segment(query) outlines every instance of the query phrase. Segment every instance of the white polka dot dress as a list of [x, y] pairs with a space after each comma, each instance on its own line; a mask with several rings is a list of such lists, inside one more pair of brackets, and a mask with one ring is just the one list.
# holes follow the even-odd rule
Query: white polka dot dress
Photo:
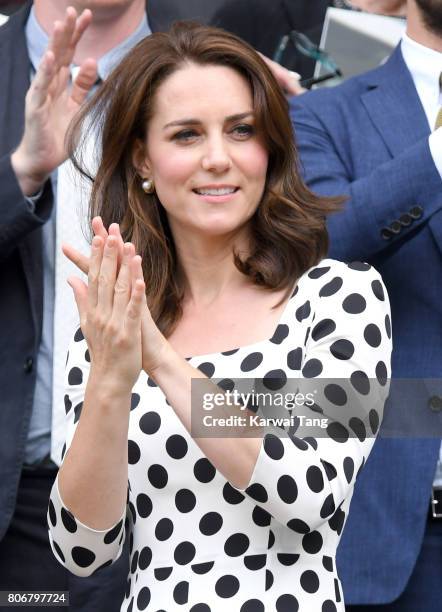
[[[249, 486], [243, 491], [232, 486], [202, 453], [156, 385], [143, 371], [133, 389], [128, 440], [129, 482], [127, 512], [110, 530], [98, 531], [83, 525], [64, 505], [55, 482], [49, 503], [48, 518], [50, 543], [57, 559], [74, 574], [86, 576], [117, 559], [125, 537], [129, 539], [130, 570], [121, 611], [252, 612], [344, 612], [343, 594], [335, 565], [336, 550], [342, 533], [356, 478], [370, 452], [380, 422], [390, 374], [391, 332], [388, 296], [378, 273], [366, 263], [348, 264], [326, 259], [300, 277], [296, 289], [285, 308], [273, 337], [229, 352], [193, 357], [189, 362], [210, 377], [217, 379], [255, 378], [263, 381], [293, 379], [312, 385], [327, 379], [336, 379], [324, 390], [329, 400], [311, 408], [330, 418], [322, 436], [301, 435], [300, 430], [284, 432], [278, 428], [266, 432]], [[69, 350], [65, 403], [68, 422], [67, 449], [72, 439], [81, 411], [90, 364], [86, 341], [78, 330]], [[356, 417], [348, 403], [373, 393], [376, 398], [366, 420]], [[335, 382], [346, 378], [352, 395]]]

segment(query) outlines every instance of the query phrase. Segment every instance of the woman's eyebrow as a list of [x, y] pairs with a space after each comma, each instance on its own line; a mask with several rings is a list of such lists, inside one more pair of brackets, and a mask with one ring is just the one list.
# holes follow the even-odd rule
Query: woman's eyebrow
[[[194, 125], [201, 125], [202, 121], [196, 118], [183, 118], [167, 123], [162, 129], [168, 129], [166, 128], [187, 125], [185, 126]], [[225, 122], [229, 122], [241, 120], [253, 115], [253, 111], [246, 111], [246, 112], [230, 115], [225, 118]]]

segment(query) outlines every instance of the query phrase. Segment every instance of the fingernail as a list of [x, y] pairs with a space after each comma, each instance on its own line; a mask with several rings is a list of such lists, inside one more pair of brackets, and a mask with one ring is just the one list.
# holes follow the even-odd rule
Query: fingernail
[[99, 247], [101, 243], [101, 239], [97, 236], [94, 236], [93, 240], [92, 241], [92, 245], [94, 248], [98, 248]]

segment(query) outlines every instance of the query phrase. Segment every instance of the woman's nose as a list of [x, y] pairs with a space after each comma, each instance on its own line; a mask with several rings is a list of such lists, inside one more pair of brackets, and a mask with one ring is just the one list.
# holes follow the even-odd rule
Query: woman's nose
[[213, 137], [215, 138], [208, 139], [201, 163], [204, 170], [215, 172], [224, 172], [230, 168], [232, 164], [227, 143], [226, 144], [222, 137]]

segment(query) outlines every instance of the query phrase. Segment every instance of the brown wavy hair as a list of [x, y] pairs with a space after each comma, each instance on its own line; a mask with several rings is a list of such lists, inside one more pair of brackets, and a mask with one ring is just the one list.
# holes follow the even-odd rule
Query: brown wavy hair
[[[319, 197], [308, 189], [301, 178], [287, 101], [278, 83], [266, 64], [254, 49], [236, 36], [219, 29], [188, 22], [176, 22], [168, 33], [156, 33], [142, 40], [113, 71], [96, 94], [85, 106], [71, 127], [68, 138], [68, 145], [72, 160], [79, 171], [93, 181], [90, 205], [90, 219], [99, 214], [107, 228], [112, 222], [119, 223], [123, 239], [133, 242], [137, 251], [142, 257], [148, 304], [154, 319], [163, 333], [170, 334], [182, 315], [183, 286], [178, 273], [177, 257], [165, 210], [155, 193], [147, 196], [141, 188], [141, 180], [133, 163], [133, 152], [137, 141], [145, 141], [147, 127], [153, 112], [154, 99], [159, 86], [173, 73], [187, 64], [228, 66], [240, 73], [250, 84], [257, 129], [267, 149], [269, 157], [265, 189], [261, 201], [249, 223], [252, 237], [250, 254], [244, 259], [233, 252], [235, 266], [255, 284], [275, 291], [286, 288], [288, 294], [296, 279], [325, 256], [328, 249], [328, 237], [325, 222], [326, 214], [339, 208], [341, 199]], [[100, 162], [94, 178], [85, 166], [83, 152], [91, 125], [98, 134]]]

